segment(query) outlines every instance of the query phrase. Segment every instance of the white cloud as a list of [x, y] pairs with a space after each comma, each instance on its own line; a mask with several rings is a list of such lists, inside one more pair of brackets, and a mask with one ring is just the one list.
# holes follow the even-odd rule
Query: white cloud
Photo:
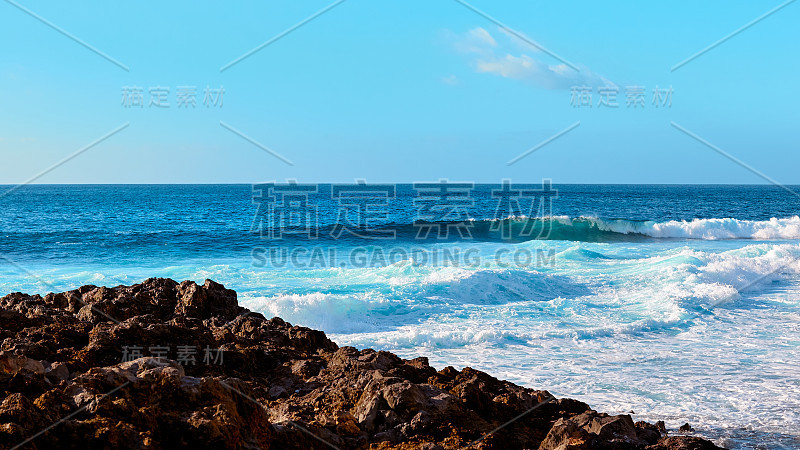
[[489, 54], [493, 52], [495, 47], [497, 47], [497, 43], [488, 31], [481, 27], [477, 27], [470, 30], [465, 34], [454, 35], [455, 45], [456, 50], [462, 53], [473, 54]]
[[450, 75], [445, 77], [441, 77], [441, 81], [446, 84], [451, 85], [458, 85], [461, 81], [453, 74]]
[[476, 62], [478, 72], [487, 73], [493, 73], [504, 77], [518, 79], [523, 79], [530, 76], [536, 76], [541, 73], [542, 67], [538, 62], [526, 55], [518, 57], [508, 54], [504, 58], [487, 61], [480, 60]]
[[469, 35], [479, 41], [489, 45], [493, 47], [497, 46], [495, 39], [490, 35], [488, 31], [481, 27], [477, 27], [469, 31]]
[[[457, 51], [471, 55], [471, 63], [477, 72], [497, 75], [506, 78], [518, 80], [547, 89], [569, 89], [573, 86], [581, 85], [594, 87], [603, 86], [616, 86], [612, 81], [581, 66], [580, 72], [562, 63], [550, 65], [525, 53], [515, 55], [502, 48], [491, 34], [483, 28], [479, 27], [473, 29], [462, 35], [456, 41], [455, 47]], [[525, 51], [536, 54], [538, 58], [550, 58], [541, 53], [532, 45], [509, 33], [505, 30], [499, 29], [509, 43], [524, 46]]]
[[573, 69], [563, 64], [549, 65], [524, 54], [520, 56], [506, 54], [505, 56], [488, 59], [480, 59], [475, 62], [476, 70], [481, 73], [489, 73], [530, 83], [548, 89], [569, 89], [573, 86], [614, 86], [613, 82], [582, 67], [580, 72]]

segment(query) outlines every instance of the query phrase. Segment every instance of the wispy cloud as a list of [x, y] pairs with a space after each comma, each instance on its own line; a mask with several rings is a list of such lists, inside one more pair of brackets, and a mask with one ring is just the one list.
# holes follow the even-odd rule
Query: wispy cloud
[[456, 75], [451, 74], [451, 75], [445, 77], [441, 77], [441, 81], [445, 84], [450, 85], [458, 85], [460, 82]]
[[525, 34], [518, 31], [514, 31], [519, 34], [516, 35], [501, 27], [498, 27], [497, 30], [509, 39], [513, 43], [520, 48], [526, 50], [530, 52], [538, 53], [542, 53], [540, 49], [531, 44], [534, 40]]
[[[613, 82], [581, 65], [579, 72], [562, 63], [548, 64], [539, 58], [547, 58], [537, 49], [498, 27], [497, 34], [500, 41], [488, 31], [480, 26], [465, 33], [454, 35], [454, 50], [469, 56], [471, 65], [477, 72], [497, 75], [506, 78], [522, 81], [546, 89], [568, 89], [577, 85], [597, 87], [602, 86], [617, 86]], [[516, 55], [506, 48], [511, 46], [517, 51], [524, 51]]]
[[495, 49], [498, 44], [488, 31], [481, 27], [477, 27], [463, 34], [458, 34], [452, 33], [451, 38], [454, 42], [454, 46], [457, 51], [467, 54], [477, 54], [481, 55], [494, 53]]

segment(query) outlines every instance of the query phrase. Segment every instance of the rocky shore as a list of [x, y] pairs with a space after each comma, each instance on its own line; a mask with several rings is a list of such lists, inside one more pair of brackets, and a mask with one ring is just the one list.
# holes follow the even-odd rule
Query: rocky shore
[[209, 279], [203, 284], [151, 278], [141, 284], [111, 288], [90, 286], [42, 297], [15, 293], [0, 298], [0, 332], [3, 340], [0, 355], [0, 448], [230, 448], [453, 449], [460, 448], [501, 449], [717, 449], [715, 445], [701, 438], [666, 432], [662, 423], [634, 422], [629, 415], [612, 416], [594, 411], [586, 403], [515, 385], [474, 369], [432, 368], [426, 358], [404, 360], [389, 352], [339, 347], [320, 331], [292, 325], [278, 318], [268, 318], [238, 306], [236, 293]]

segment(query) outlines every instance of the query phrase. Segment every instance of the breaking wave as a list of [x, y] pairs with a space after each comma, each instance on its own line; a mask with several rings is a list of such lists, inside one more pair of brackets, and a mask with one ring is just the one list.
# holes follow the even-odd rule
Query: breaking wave
[[[512, 217], [504, 219], [482, 220], [458, 223], [447, 222], [431, 224], [437, 230], [447, 229], [448, 236], [456, 240], [464, 238], [460, 234], [466, 234], [473, 239], [487, 241], [564, 240], [586, 242], [633, 242], [657, 239], [687, 239], [710, 240], [742, 239], [765, 240], [777, 240], [800, 239], [800, 217], [776, 218], [761, 221], [726, 218], [694, 219], [690, 221], [639, 221], [624, 219], [606, 219], [595, 217], [580, 217], [554, 216], [542, 218]], [[399, 238], [418, 239], [420, 235], [420, 224], [405, 224], [392, 227]], [[427, 237], [441, 237], [428, 232]]]

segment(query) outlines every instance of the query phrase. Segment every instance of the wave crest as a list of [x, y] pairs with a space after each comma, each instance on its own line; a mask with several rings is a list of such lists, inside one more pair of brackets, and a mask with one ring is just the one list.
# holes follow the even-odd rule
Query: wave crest
[[[510, 218], [475, 221], [470, 223], [472, 237], [478, 240], [495, 241], [560, 240], [591, 242], [642, 241], [667, 238], [678, 239], [716, 240], [737, 239], [768, 240], [787, 240], [800, 239], [800, 217], [776, 218], [761, 221], [726, 218], [694, 219], [690, 221], [682, 220], [674, 220], [659, 222], [622, 219], [606, 219], [595, 217], [582, 217], [552, 216], [541, 218], [511, 217]], [[410, 225], [402, 226], [400, 234], [410, 234]]]

